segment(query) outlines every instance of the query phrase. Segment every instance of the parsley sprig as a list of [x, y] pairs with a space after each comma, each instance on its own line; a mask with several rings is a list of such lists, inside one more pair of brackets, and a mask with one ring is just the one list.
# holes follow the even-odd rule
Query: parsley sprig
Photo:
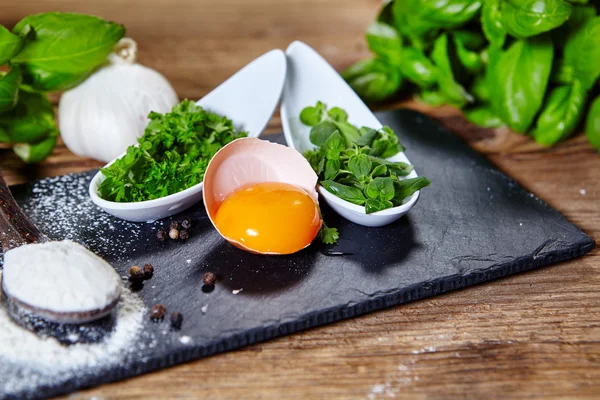
[[135, 202], [155, 199], [179, 192], [202, 182], [207, 165], [216, 152], [230, 142], [238, 138], [247, 136], [246, 132], [236, 132], [231, 120], [219, 115], [205, 110], [190, 100], [184, 100], [173, 108], [171, 112], [164, 114], [153, 112], [149, 114], [150, 121], [143, 136], [138, 141], [140, 146], [130, 146], [125, 155], [108, 167], [100, 169], [106, 178], [98, 188], [100, 197], [107, 200], [119, 202]]

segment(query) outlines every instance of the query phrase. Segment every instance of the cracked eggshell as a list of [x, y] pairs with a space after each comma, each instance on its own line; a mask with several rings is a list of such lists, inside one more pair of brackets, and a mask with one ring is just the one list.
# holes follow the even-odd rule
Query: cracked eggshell
[[[249, 249], [242, 244], [223, 235], [215, 224], [214, 218], [218, 209], [223, 201], [236, 190], [247, 185], [268, 182], [280, 182], [294, 185], [306, 191], [318, 206], [318, 194], [316, 189], [318, 177], [304, 156], [294, 149], [283, 145], [256, 138], [240, 138], [228, 144], [218, 151], [212, 159], [207, 167], [204, 177], [203, 199], [207, 213], [212, 224], [227, 241], [239, 248], [252, 253], [257, 253], [256, 251]], [[274, 253], [259, 253], [263, 254], [276, 254]]]

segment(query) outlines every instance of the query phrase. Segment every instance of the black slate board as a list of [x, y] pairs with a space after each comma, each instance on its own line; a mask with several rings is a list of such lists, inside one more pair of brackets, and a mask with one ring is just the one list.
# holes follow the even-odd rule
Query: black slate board
[[[171, 311], [180, 310], [185, 317], [182, 331], [162, 334], [166, 324], [146, 322], [144, 340], [157, 339], [157, 344], [131, 355], [124, 355], [119, 367], [103, 371], [82, 369], [77, 377], [18, 393], [1, 393], [6, 397], [41, 397], [65, 393], [80, 388], [117, 380], [372, 311], [506, 276], [582, 255], [594, 248], [592, 239], [541, 200], [526, 191], [453, 135], [422, 114], [407, 109], [378, 114], [381, 121], [396, 130], [419, 174], [429, 177], [433, 185], [424, 190], [416, 207], [398, 222], [383, 228], [364, 228], [341, 219], [325, 207], [324, 212], [329, 225], [339, 227], [342, 239], [334, 249], [315, 244], [295, 255], [282, 257], [255, 256], [241, 251], [224, 242], [212, 228], [201, 204], [179, 216], [190, 216], [195, 224], [188, 242], [158, 245], [154, 237], [158, 224], [129, 224], [103, 214], [86, 199], [84, 185], [67, 185], [64, 180], [48, 180], [36, 189], [31, 185], [12, 187], [17, 200], [43, 232], [56, 239], [69, 237], [82, 242], [112, 263], [123, 276], [132, 264], [152, 263], [156, 269], [155, 277], [139, 292], [148, 307], [160, 301]], [[46, 212], [54, 200], [49, 195], [54, 183], [62, 185], [56, 189], [75, 198], [69, 211], [62, 210], [60, 216], [70, 223], [62, 224]], [[201, 291], [203, 273], [210, 270], [217, 273], [219, 282], [211, 293]], [[178, 339], [182, 334], [191, 337], [192, 343], [184, 345]], [[283, 136], [268, 136], [271, 141], [283, 142]], [[208, 305], [206, 315], [200, 311], [203, 305]], [[231, 291], [236, 289], [244, 289], [235, 296]], [[63, 200], [56, 208], [65, 208]], [[92, 172], [83, 175], [91, 179]]]

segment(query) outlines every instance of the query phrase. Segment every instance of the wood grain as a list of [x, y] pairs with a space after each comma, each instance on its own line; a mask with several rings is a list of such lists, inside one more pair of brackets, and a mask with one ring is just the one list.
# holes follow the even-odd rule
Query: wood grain
[[[116, 398], [335, 399], [555, 398], [596, 398], [600, 397], [600, 251], [596, 250], [581, 259], [327, 326], [129, 380], [76, 393], [68, 398]], [[99, 0], [83, 2], [76, 0], [0, 2], [0, 23], [10, 27], [25, 14], [54, 10], [92, 13], [126, 24], [129, 34], [139, 42], [142, 62], [166, 74], [181, 97], [199, 98], [253, 58], [272, 48], [284, 48], [295, 38], [309, 42], [339, 70], [368, 54], [362, 36], [365, 26], [373, 19], [381, 2], [374, 0], [278, 0]], [[504, 130], [484, 130], [469, 124], [451, 107], [431, 109], [406, 98], [382, 107], [409, 107], [424, 111], [467, 140], [476, 149], [486, 154], [496, 165], [560, 211], [599, 242], [600, 238], [600, 157], [580, 135], [552, 149], [541, 148], [527, 138]], [[54, 154], [41, 166], [25, 167], [7, 150], [0, 150], [0, 165], [9, 183], [89, 169], [101, 164], [76, 157], [60, 144]], [[270, 123], [268, 132], [281, 130], [277, 116]]]

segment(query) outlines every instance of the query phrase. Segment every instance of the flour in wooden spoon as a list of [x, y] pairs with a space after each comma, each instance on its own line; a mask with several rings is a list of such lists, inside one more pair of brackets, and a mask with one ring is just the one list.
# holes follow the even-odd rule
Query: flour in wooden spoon
[[146, 310], [140, 298], [127, 289], [123, 289], [122, 296], [116, 311], [114, 328], [101, 342], [93, 344], [77, 344], [66, 346], [59, 343], [55, 338], [41, 337], [15, 324], [9, 316], [4, 305], [0, 303], [0, 397], [26, 393], [42, 386], [55, 385], [79, 379], [85, 379], [84, 374], [96, 372], [118, 367], [126, 355], [139, 351], [137, 344]]
[[57, 312], [84, 312], [104, 309], [119, 298], [121, 291], [121, 279], [111, 265], [82, 246], [69, 240], [25, 245], [8, 251], [4, 256], [3, 288], [8, 295], [35, 308]]

